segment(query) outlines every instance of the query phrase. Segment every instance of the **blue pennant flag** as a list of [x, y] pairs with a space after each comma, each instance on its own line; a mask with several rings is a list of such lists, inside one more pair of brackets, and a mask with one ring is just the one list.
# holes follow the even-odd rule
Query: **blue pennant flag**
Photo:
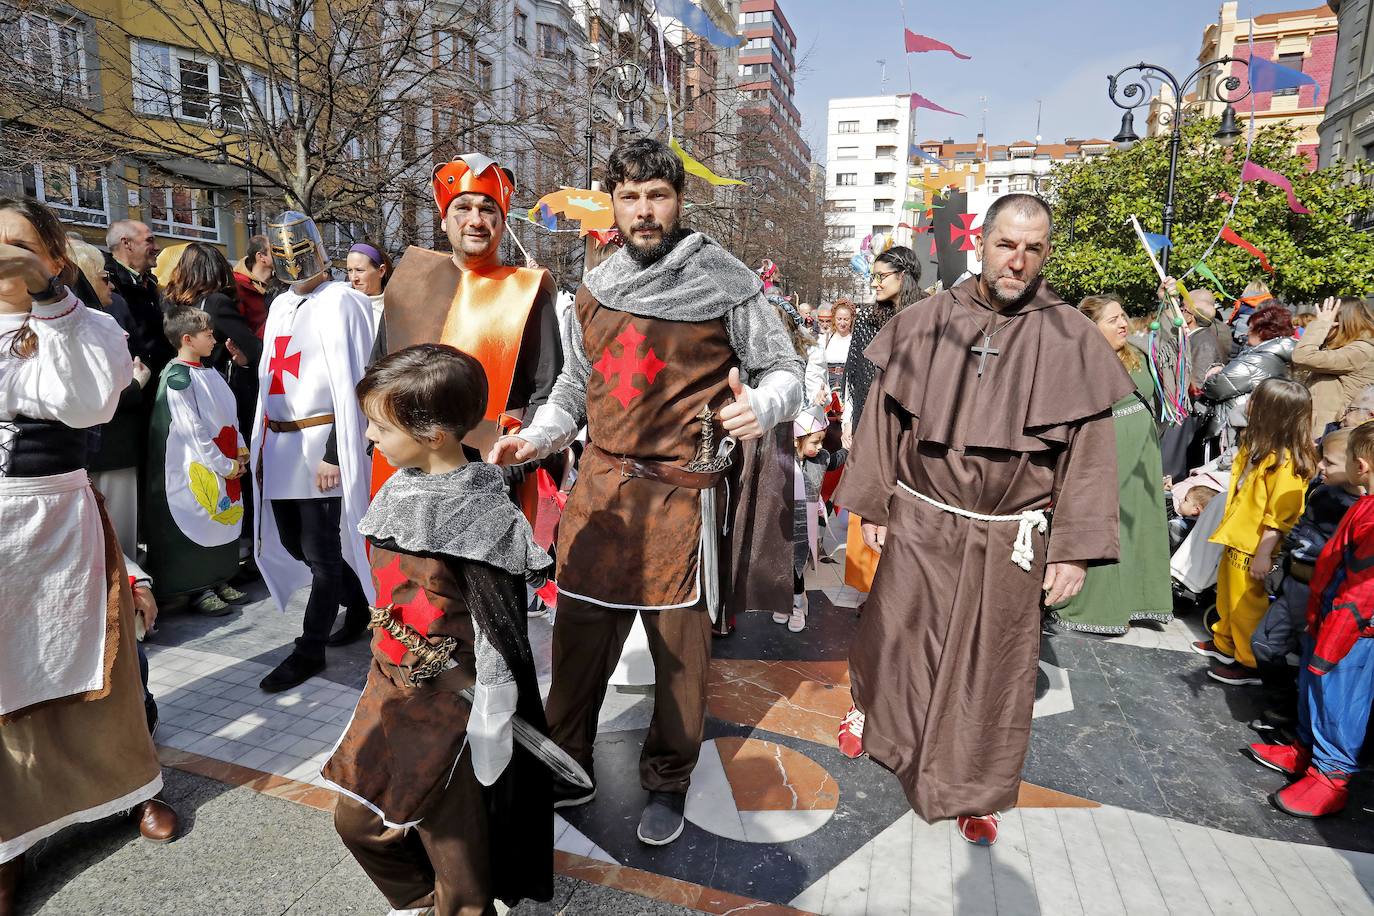
[[1153, 253], [1157, 255], [1162, 249], [1167, 247], [1171, 248], [1172, 244], [1170, 240], [1161, 234], [1146, 232], [1142, 232], [1143, 236]]
[[722, 31], [701, 8], [697, 7], [689, 0], [657, 0], [657, 9], [660, 14], [679, 20], [686, 29], [716, 46], [723, 47], [737, 47], [745, 41], [744, 37]]
[[1315, 78], [1301, 71], [1284, 66], [1252, 54], [1249, 60], [1249, 79], [1252, 90], [1258, 92], [1299, 88], [1308, 83], [1314, 87], [1314, 105], [1319, 101], [1320, 85]]
[[941, 160], [927, 153], [916, 146], [911, 146], [911, 154], [919, 158], [929, 162], [937, 166], [943, 168], [944, 164]]
[[539, 208], [540, 223], [547, 229], [557, 230], [557, 218], [547, 203], [540, 203]]

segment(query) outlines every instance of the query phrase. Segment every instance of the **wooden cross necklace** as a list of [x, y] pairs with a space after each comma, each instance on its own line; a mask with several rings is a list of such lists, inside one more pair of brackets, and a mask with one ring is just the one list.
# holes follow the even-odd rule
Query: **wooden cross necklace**
[[1000, 356], [1000, 350], [991, 346], [993, 337], [1008, 326], [1018, 315], [1009, 316], [1000, 326], [993, 327], [996, 321], [996, 316], [994, 315], [987, 328], [982, 330], [983, 339], [982, 344], [971, 347], [971, 353], [979, 355], [979, 362], [977, 372], [979, 379], [983, 374], [988, 356]]

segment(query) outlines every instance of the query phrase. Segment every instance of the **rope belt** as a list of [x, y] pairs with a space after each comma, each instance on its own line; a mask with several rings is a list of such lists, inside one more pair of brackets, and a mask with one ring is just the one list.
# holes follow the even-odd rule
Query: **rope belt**
[[1019, 526], [1011, 557], [1011, 562], [1026, 571], [1030, 572], [1034, 559], [1032, 532], [1037, 531], [1044, 535], [1048, 527], [1048, 517], [1045, 509], [1033, 509], [1014, 515], [987, 515], [973, 512], [943, 503], [917, 491], [901, 481], [897, 481], [898, 487], [920, 500], [936, 508], [964, 518], [986, 522], [1018, 522]]

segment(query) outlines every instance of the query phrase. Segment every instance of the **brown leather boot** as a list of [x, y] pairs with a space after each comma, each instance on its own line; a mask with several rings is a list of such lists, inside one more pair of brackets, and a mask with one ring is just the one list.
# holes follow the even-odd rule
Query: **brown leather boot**
[[177, 837], [179, 826], [179, 819], [174, 809], [158, 795], [135, 807], [132, 812], [132, 817], [137, 821], [141, 835], [151, 842], [159, 844], [169, 842]]
[[13, 916], [17, 908], [17, 891], [23, 873], [25, 858], [24, 853], [15, 858], [0, 864], [0, 916]]

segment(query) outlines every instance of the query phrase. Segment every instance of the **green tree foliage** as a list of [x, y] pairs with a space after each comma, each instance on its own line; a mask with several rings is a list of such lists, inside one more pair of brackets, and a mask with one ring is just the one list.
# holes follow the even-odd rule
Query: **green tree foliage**
[[[1284, 191], [1264, 183], [1246, 182], [1230, 226], [1267, 255], [1275, 271], [1267, 273], [1253, 255], [1222, 240], [1206, 260], [1229, 293], [1237, 296], [1250, 280], [1263, 279], [1281, 300], [1291, 303], [1316, 302], [1329, 295], [1368, 295], [1374, 293], [1374, 234], [1359, 229], [1374, 206], [1374, 169], [1365, 161], [1338, 163], [1309, 174], [1305, 158], [1293, 153], [1294, 130], [1276, 125], [1257, 130], [1250, 159], [1290, 178], [1300, 201], [1313, 211], [1309, 216], [1291, 213]], [[1115, 292], [1123, 296], [1131, 313], [1152, 311], [1158, 279], [1128, 219], [1135, 213], [1146, 231], [1161, 232], [1168, 171], [1168, 136], [1146, 139], [1128, 151], [1114, 150], [1104, 157], [1060, 164], [1051, 172], [1049, 195], [1055, 211], [1055, 252], [1044, 273], [1059, 294], [1072, 303], [1087, 295]], [[1195, 264], [1222, 227], [1229, 205], [1222, 195], [1235, 195], [1245, 151], [1245, 138], [1229, 149], [1214, 141], [1218, 120], [1199, 119], [1185, 126], [1178, 164], [1170, 273], [1179, 276]], [[1196, 273], [1185, 282], [1191, 288], [1207, 284]]]

